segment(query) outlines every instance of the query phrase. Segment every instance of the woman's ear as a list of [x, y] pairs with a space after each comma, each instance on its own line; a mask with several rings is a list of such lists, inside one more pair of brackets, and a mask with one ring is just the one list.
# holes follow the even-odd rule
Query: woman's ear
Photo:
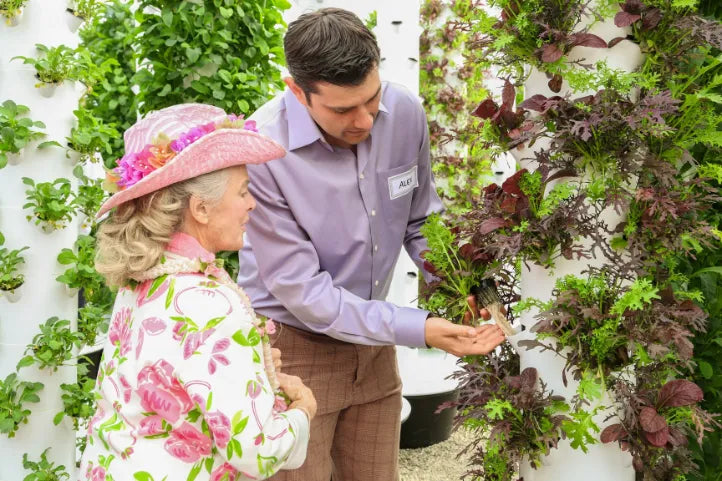
[[208, 205], [195, 195], [191, 195], [189, 201], [189, 205], [188, 209], [190, 215], [196, 223], [204, 225], [208, 225], [210, 214]]

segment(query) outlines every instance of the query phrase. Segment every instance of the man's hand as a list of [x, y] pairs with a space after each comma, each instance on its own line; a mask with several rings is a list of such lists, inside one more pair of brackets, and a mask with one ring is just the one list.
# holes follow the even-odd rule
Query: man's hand
[[476, 327], [472, 327], [454, 324], [444, 318], [433, 317], [426, 319], [425, 330], [425, 340], [427, 345], [438, 348], [460, 357], [466, 355], [484, 355], [490, 352], [504, 341], [505, 337], [500, 328], [495, 325], [484, 325]]

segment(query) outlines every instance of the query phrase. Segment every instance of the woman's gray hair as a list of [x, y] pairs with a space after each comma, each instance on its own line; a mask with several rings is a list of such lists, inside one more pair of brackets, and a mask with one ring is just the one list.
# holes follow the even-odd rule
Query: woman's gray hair
[[191, 195], [195, 195], [205, 202], [215, 204], [223, 197], [229, 178], [229, 169], [222, 169], [180, 182], [119, 205], [111, 215], [100, 227], [98, 232], [95, 265], [96, 270], [104, 276], [109, 286], [124, 286], [139, 274], [149, 269], [157, 264], [171, 238], [182, 226]]

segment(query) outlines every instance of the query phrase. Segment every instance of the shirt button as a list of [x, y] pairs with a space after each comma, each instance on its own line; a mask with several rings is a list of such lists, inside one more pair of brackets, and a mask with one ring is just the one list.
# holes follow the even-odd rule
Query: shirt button
[[362, 172], [359, 176], [361, 180], [362, 178], [362, 181], [365, 177], [363, 173]]
[[378, 286], [379, 285], [379, 281], [377, 279], [374, 284], [376, 285], [374, 286]]
[[374, 247], [374, 251], [378, 251], [378, 245], [375, 245]]
[[376, 215], [376, 211], [373, 209], [372, 208], [371, 215], [374, 216]]

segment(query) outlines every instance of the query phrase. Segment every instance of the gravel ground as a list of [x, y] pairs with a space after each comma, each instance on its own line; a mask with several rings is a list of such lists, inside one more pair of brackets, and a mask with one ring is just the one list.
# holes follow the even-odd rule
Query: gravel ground
[[416, 449], [400, 449], [399, 463], [400, 481], [458, 481], [467, 468], [465, 459], [457, 459], [457, 454], [472, 441], [473, 436], [470, 432], [463, 429], [459, 429], [451, 435], [448, 440], [428, 447]]

